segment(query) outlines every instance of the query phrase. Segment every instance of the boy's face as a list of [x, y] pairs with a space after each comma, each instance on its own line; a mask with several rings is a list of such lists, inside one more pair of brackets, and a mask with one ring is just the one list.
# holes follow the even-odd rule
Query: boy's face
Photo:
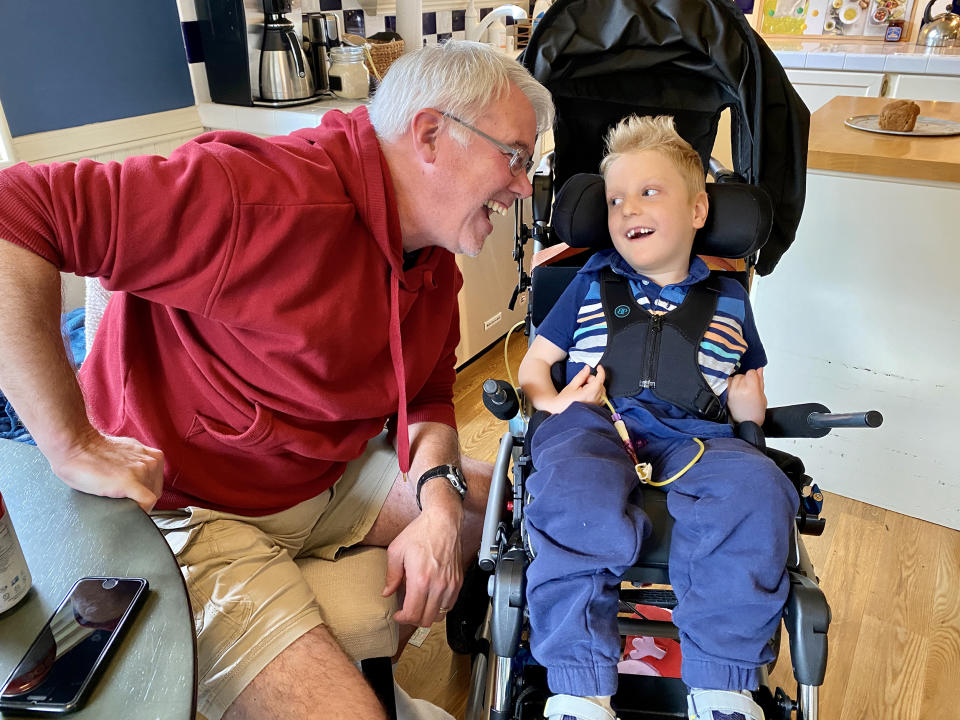
[[636, 271], [663, 285], [682, 281], [688, 275], [691, 250], [696, 230], [703, 227], [707, 216], [708, 204], [706, 193], [701, 192], [691, 199], [686, 182], [672, 160], [655, 149], [625, 153], [608, 168], [605, 181], [609, 231], [615, 248]]

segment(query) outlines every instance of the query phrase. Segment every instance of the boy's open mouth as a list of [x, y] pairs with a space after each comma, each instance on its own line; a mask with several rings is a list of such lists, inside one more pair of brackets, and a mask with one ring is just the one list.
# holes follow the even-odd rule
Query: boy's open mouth
[[630, 240], [650, 236], [656, 231], [652, 228], [646, 227], [636, 227], [629, 229], [626, 233], [626, 238]]

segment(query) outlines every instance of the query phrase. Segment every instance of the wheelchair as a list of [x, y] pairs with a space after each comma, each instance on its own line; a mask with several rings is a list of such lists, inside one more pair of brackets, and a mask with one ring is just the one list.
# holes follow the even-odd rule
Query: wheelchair
[[[526, 327], [530, 338], [590, 252], [610, 245], [602, 178], [595, 175], [606, 130], [628, 114], [674, 115], [678, 132], [695, 147], [713, 177], [707, 225], [697, 233], [694, 253], [735, 261], [719, 265], [748, 288], [752, 272], [769, 273], [793, 239], [803, 206], [808, 114], [773, 55], [729, 0], [556, 0], [537, 26], [521, 61], [553, 94], [557, 109], [554, 156], [543, 160], [534, 177], [533, 220], [530, 228], [523, 221], [518, 203], [518, 231], [514, 254], [520, 270], [515, 296], [530, 290]], [[450, 647], [473, 656], [466, 720], [525, 720], [542, 717], [548, 695], [545, 672], [530, 655], [524, 577], [530, 558], [524, 530], [525, 483], [533, 469], [528, 446], [536, 416], [529, 419], [512, 381], [489, 379], [484, 384], [484, 405], [509, 426], [501, 438], [488, 500], [479, 559], [446, 623]], [[878, 427], [883, 420], [880, 412], [832, 413], [822, 404], [810, 403], [769, 409], [762, 427], [742, 423], [739, 435], [766, 453], [793, 483], [799, 506], [787, 564], [790, 587], [782, 624], [770, 641], [776, 658], [783, 628], [787, 629], [796, 693], [769, 686], [771, 666], [761, 669], [761, 684], [754, 697], [769, 720], [818, 720], [818, 690], [825, 678], [830, 609], [800, 536], [823, 533], [822, 495], [799, 458], [766, 446], [767, 437], [821, 437], [837, 427]], [[677, 603], [669, 584], [668, 561], [673, 520], [667, 510], [666, 493], [641, 484], [644, 509], [654, 526], [637, 562], [622, 578], [618, 623], [621, 635], [677, 639], [679, 630], [669, 621], [636, 615], [636, 605], [670, 609]], [[686, 687], [679, 678], [621, 674], [613, 705], [619, 719], [687, 718]], [[734, 168], [728, 171], [710, 158], [722, 111], [730, 109]], [[536, 264], [529, 277], [524, 270], [523, 247], [529, 239], [554, 256], [551, 264]]]
[[[521, 720], [540, 717], [547, 697], [545, 671], [530, 658], [525, 615], [525, 570], [530, 560], [524, 530], [525, 481], [533, 470], [529, 450], [528, 422], [519, 411], [520, 403], [510, 382], [489, 380], [484, 383], [484, 404], [509, 426], [501, 439], [486, 512], [479, 562], [480, 570], [488, 572], [489, 606], [470, 649], [474, 655], [467, 720]], [[796, 699], [780, 688], [770, 688], [766, 677], [773, 666], [761, 670], [761, 687], [754, 697], [769, 719], [816, 720], [818, 688], [824, 681], [830, 609], [799, 535], [821, 535], [826, 521], [819, 516], [823, 497], [799, 458], [765, 446], [766, 437], [821, 437], [836, 427], [878, 427], [883, 420], [879, 412], [837, 414], [817, 402], [769, 409], [762, 430], [751, 423], [743, 423], [741, 437], [766, 452], [792, 482], [798, 494], [799, 509], [788, 561], [790, 592], [783, 619], [798, 687]], [[620, 596], [622, 612], [618, 620], [621, 635], [678, 639], [677, 628], [669, 621], [632, 617], [629, 609], [639, 605], [671, 609], [677, 601], [669, 587], [668, 561], [673, 520], [667, 510], [666, 493], [642, 484], [643, 506], [653, 525], [653, 534], [643, 545], [638, 563], [625, 574]], [[710, 218], [696, 239], [695, 252], [729, 258], [753, 254], [768, 236], [773, 217], [766, 194], [756, 186], [709, 184]], [[609, 243], [603, 220], [606, 214], [601, 177], [576, 174], [558, 194], [553, 230], [568, 246], [593, 248]], [[686, 718], [686, 686], [677, 678], [621, 674], [618, 694], [613, 699], [619, 718]], [[569, 265], [548, 265], [534, 269], [531, 320], [540, 320], [578, 269]], [[776, 652], [780, 641], [779, 632], [771, 641]]]

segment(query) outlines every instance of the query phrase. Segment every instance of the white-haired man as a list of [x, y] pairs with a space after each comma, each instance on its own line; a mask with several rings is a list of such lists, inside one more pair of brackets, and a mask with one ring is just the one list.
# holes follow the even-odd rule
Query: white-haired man
[[[538, 133], [552, 124], [550, 95], [519, 64], [475, 43], [451, 43], [406, 54], [392, 66], [373, 102], [348, 114], [328, 111], [319, 127], [267, 140], [236, 132], [205, 133], [165, 158], [144, 156], [106, 165], [88, 161], [32, 167], [22, 164], [0, 173], [0, 241], [0, 385], [60, 478], [73, 488], [98, 495], [131, 498], [152, 514], [178, 555], [198, 617], [199, 709], [208, 719], [282, 717], [368, 718], [383, 716], [376, 698], [322, 623], [316, 603], [293, 558], [306, 555], [334, 558], [341, 548], [361, 544], [388, 547], [387, 594], [405, 589], [397, 622], [427, 626], [454, 603], [462, 578], [462, 558], [476, 551], [490, 468], [460, 455], [452, 404], [460, 279], [452, 253], [478, 254], [492, 228], [489, 216], [532, 192], [527, 174]], [[78, 382], [65, 357], [58, 330], [59, 270], [98, 278], [115, 292]], [[348, 461], [369, 457], [388, 419], [396, 440], [392, 471], [360, 472], [335, 486]]]

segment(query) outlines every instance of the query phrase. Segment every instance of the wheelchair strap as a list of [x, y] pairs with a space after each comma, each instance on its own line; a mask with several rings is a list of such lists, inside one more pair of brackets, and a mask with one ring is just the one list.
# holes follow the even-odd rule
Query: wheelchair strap
[[633, 396], [647, 387], [660, 399], [704, 419], [716, 422], [727, 422], [726, 410], [703, 376], [699, 362], [700, 343], [714, 316], [721, 291], [711, 276], [691, 286], [681, 304], [668, 313], [654, 314], [642, 307], [635, 299], [627, 279], [606, 268], [601, 276], [601, 297], [608, 333], [606, 348], [600, 360], [607, 374], [607, 392], [610, 397]]

